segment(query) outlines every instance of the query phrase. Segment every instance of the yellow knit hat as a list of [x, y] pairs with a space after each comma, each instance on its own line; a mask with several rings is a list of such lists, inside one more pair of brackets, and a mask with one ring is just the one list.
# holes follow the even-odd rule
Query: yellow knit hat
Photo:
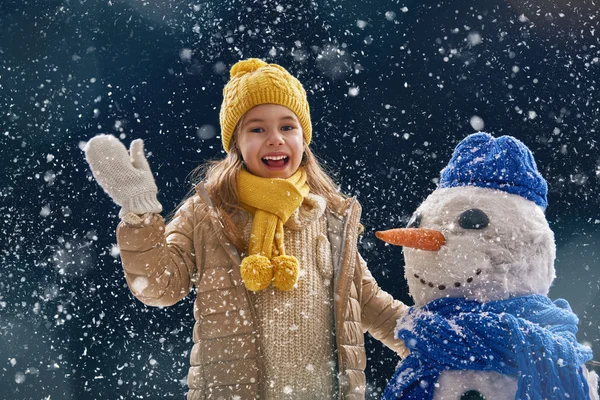
[[248, 111], [254, 107], [263, 104], [278, 104], [286, 107], [296, 114], [302, 128], [305, 141], [309, 145], [312, 135], [312, 128], [310, 116], [310, 111], [304, 88], [300, 82], [282, 67], [276, 64], [269, 64], [259, 59], [252, 58], [238, 62], [231, 68], [229, 81], [223, 89], [223, 100], [220, 112], [221, 136], [224, 149], [228, 152], [234, 130], [240, 118]]

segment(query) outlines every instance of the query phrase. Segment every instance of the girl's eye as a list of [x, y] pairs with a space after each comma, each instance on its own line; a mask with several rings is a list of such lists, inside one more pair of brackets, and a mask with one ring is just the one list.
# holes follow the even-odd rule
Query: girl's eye
[[467, 229], [483, 229], [489, 225], [489, 217], [482, 210], [478, 209], [470, 209], [463, 212], [459, 217], [459, 224], [462, 228]]
[[262, 132], [262, 128], [254, 128], [249, 131], [251, 132], [258, 133]]
[[414, 213], [410, 219], [407, 225], [407, 228], [417, 228], [420, 226], [421, 222], [421, 215], [418, 213]]
[[284, 126], [281, 128], [285, 131], [293, 130], [294, 128], [295, 127], [291, 126], [287, 125], [289, 126]]

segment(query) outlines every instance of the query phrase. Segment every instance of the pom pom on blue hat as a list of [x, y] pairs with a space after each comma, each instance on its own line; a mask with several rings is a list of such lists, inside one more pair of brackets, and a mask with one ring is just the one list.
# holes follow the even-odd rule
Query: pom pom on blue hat
[[474, 186], [499, 190], [518, 195], [534, 202], [544, 210], [547, 206], [547, 196], [548, 188], [545, 180], [539, 172], [535, 161], [531, 152], [527, 146], [517, 139], [511, 136], [503, 136], [496, 138], [487, 133], [480, 132], [469, 135], [458, 144], [448, 165], [442, 170], [439, 188], [447, 188], [463, 186]]

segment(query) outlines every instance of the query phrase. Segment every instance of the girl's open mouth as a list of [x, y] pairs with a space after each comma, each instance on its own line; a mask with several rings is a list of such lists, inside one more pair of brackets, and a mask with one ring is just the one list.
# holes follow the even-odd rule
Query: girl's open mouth
[[282, 155], [280, 156], [268, 156], [264, 157], [261, 159], [262, 161], [267, 167], [272, 168], [282, 168], [286, 166], [289, 161], [289, 157], [287, 156]]

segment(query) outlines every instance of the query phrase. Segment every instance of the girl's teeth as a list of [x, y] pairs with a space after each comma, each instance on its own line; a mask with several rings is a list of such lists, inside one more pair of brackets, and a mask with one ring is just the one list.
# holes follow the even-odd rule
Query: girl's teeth
[[286, 158], [286, 156], [266, 156], [268, 157], [264, 157], [264, 159], [269, 160], [280, 160]]
[[270, 156], [266, 157], [263, 157], [262, 160], [267, 166], [277, 167], [281, 167], [285, 165], [287, 163], [288, 157], [286, 156]]

